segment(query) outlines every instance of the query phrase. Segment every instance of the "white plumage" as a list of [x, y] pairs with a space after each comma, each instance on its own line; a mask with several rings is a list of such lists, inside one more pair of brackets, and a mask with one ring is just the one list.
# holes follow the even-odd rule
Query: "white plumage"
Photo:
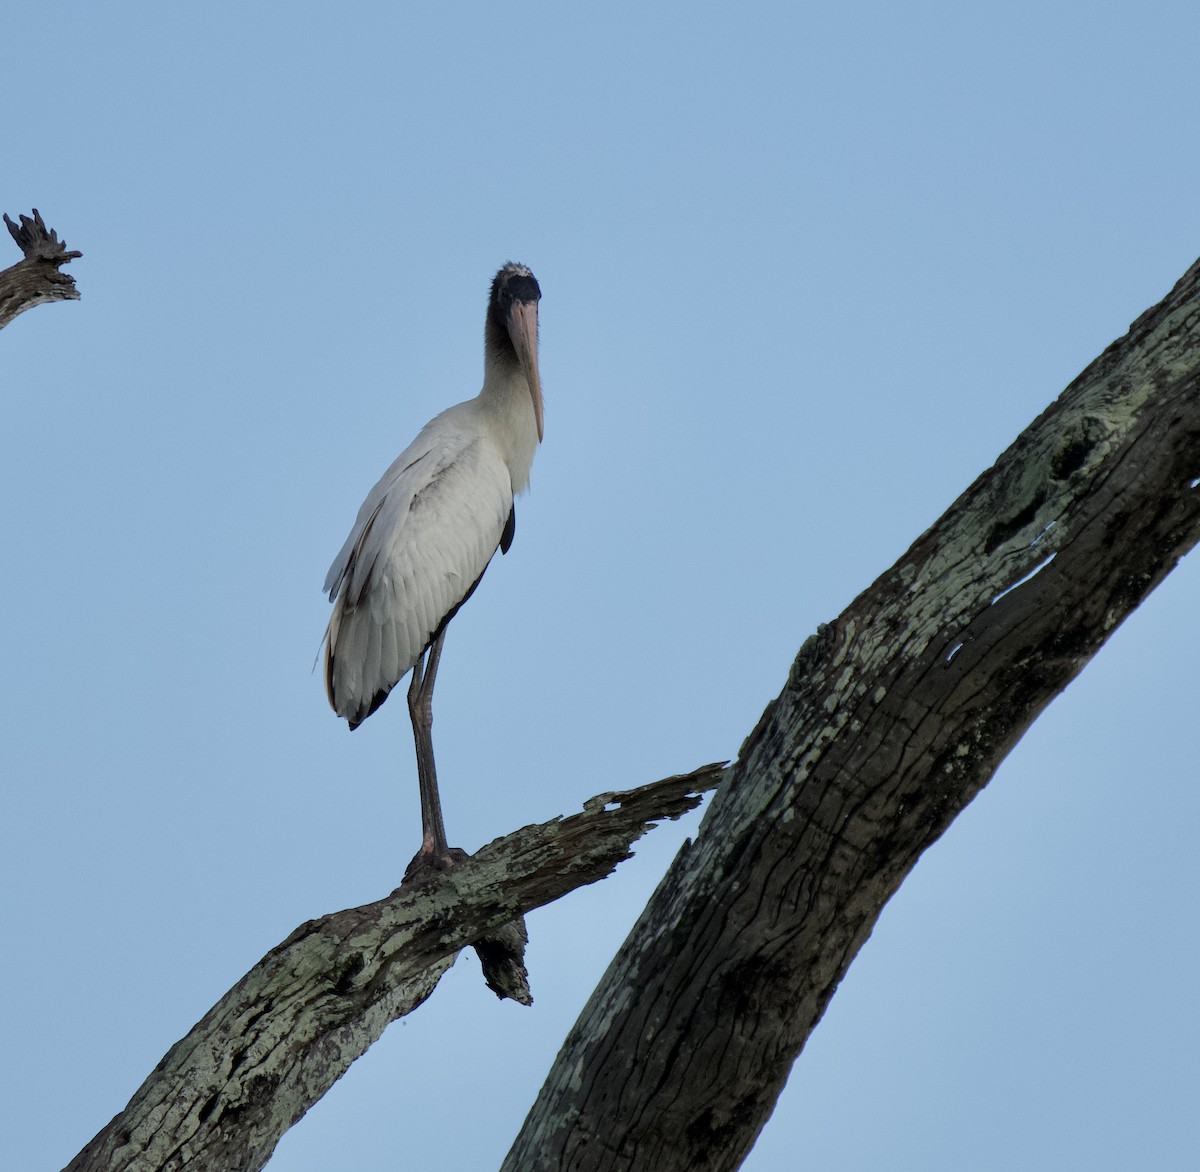
[[385, 695], [415, 664], [445, 618], [459, 606], [484, 571], [498, 546], [513, 506], [513, 497], [526, 481], [533, 451], [514, 468], [497, 442], [478, 398], [452, 407], [431, 420], [367, 495], [349, 537], [329, 570], [324, 586], [334, 604], [327, 633], [326, 654], [327, 690], [334, 710], [355, 725], [365, 719], [380, 692]]
[[[330, 568], [324, 587], [334, 605], [325, 637], [325, 682], [331, 706], [354, 728], [375, 711], [405, 674], [416, 667], [408, 700], [417, 742], [426, 853], [445, 852], [429, 734], [431, 695], [445, 625], [471, 593], [498, 547], [507, 552], [516, 525], [512, 499], [526, 487], [533, 455], [543, 433], [541, 389], [537, 365], [537, 305], [541, 292], [530, 269], [511, 263], [500, 270], [493, 281], [485, 327], [485, 372], [480, 395], [447, 409], [429, 422], [384, 474], [365, 499], [350, 534]], [[424, 687], [422, 657], [429, 651]]]

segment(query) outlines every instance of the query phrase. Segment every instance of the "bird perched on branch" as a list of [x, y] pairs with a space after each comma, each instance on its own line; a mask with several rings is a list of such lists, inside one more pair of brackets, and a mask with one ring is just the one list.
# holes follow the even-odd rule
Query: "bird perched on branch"
[[433, 690], [447, 624], [474, 591], [497, 548], [507, 553], [515, 532], [514, 497], [526, 487], [534, 453], [543, 436], [543, 407], [537, 356], [539, 285], [528, 267], [510, 262], [498, 271], [492, 283], [485, 323], [484, 379], [480, 394], [445, 410], [429, 421], [368, 494], [346, 541], [329, 570], [324, 586], [333, 605], [324, 643], [325, 684], [331, 707], [354, 729], [379, 708], [395, 685], [411, 670], [408, 700], [416, 747], [423, 833], [421, 848], [409, 869], [447, 866], [454, 856], [447, 844], [437, 785], [431, 734]]

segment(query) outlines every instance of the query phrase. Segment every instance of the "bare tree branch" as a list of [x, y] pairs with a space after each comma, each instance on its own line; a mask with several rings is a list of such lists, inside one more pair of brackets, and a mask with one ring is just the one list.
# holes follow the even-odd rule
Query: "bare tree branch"
[[[923, 852], [976, 794], [1034, 719], [1200, 536], [1200, 261], [1167, 297], [1098, 358], [896, 564], [801, 648], [782, 693], [764, 712], [706, 815], [699, 839], [683, 849], [573, 1029], [508, 1159], [505, 1169], [731, 1169], [741, 1162], [769, 1114], [797, 1055], [888, 899]], [[681, 813], [722, 771], [709, 769], [590, 803], [584, 813], [500, 839], [432, 886], [305, 924], [262, 961], [169, 1053], [122, 1113], [72, 1162], [71, 1169], [251, 1169], [261, 1167], [280, 1136], [394, 1018], [427, 997], [455, 951], [525, 911], [607, 873], [650, 819]]]
[[731, 1169], [739, 1166], [769, 1115], [797, 1056], [884, 906], [918, 859], [983, 786], [1030, 724], [1200, 536], [1200, 271], [1198, 261], [1167, 297], [1094, 361], [900, 560], [799, 651], [782, 694], [768, 706], [705, 816], [697, 841], [680, 854], [573, 1028], [503, 1168], [508, 1172]]
[[393, 1021], [425, 1001], [460, 949], [523, 913], [606, 876], [632, 853], [629, 846], [659, 820], [681, 816], [721, 779], [724, 767], [712, 764], [694, 772], [589, 800], [581, 813], [523, 829], [490, 844], [451, 871], [399, 889], [377, 903], [328, 915], [300, 926], [238, 982], [164, 1058], [125, 1107], [68, 1166], [71, 1172], [141, 1169], [225, 1172], [262, 1168], [280, 1138]]
[[59, 270], [61, 266], [83, 255], [78, 250], [67, 251], [64, 243], [59, 241], [55, 231], [47, 229], [36, 207], [31, 218], [21, 214], [19, 225], [14, 223], [6, 213], [3, 217], [10, 233], [24, 254], [22, 260], [0, 272], [0, 329], [22, 312], [39, 304], [64, 300], [78, 300], [80, 296], [73, 277]]

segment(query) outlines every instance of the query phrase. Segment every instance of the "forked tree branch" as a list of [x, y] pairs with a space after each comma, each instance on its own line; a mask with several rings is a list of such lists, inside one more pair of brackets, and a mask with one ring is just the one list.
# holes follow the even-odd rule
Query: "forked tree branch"
[[1200, 536], [1200, 261], [1168, 296], [1093, 362], [898, 562], [800, 649], [782, 694], [769, 705], [707, 812], [695, 844], [679, 855], [568, 1037], [505, 1164], [505, 1172], [734, 1169], [753, 1146], [797, 1056], [884, 906], [918, 859], [983, 786], [1031, 723]]
[[71, 1172], [175, 1170], [222, 1172], [262, 1168], [279, 1139], [378, 1037], [387, 1024], [422, 1004], [463, 946], [574, 889], [603, 878], [632, 853], [629, 845], [661, 819], [676, 818], [697, 805], [703, 792], [716, 786], [725, 768], [718, 764], [628, 791], [599, 795], [574, 816], [524, 828], [490, 844], [453, 870], [413, 887], [405, 885], [380, 902], [328, 915], [300, 926], [238, 982], [164, 1058], [125, 1107], [68, 1166]]
[[[768, 706], [710, 807], [697, 840], [680, 854], [573, 1029], [505, 1165], [508, 1172], [733, 1169], [752, 1146], [796, 1057], [883, 907], [918, 858], [980, 789], [1034, 719], [1200, 536], [1200, 262], [1060, 396], [894, 566], [802, 647], [781, 695]], [[72, 1169], [260, 1168], [278, 1137], [394, 1018], [427, 996], [455, 950], [526, 910], [608, 871], [646, 820], [671, 815], [654, 797], [603, 850], [596, 840], [635, 800], [623, 795], [617, 804], [501, 839], [431, 888], [306, 924], [264, 959], [166, 1057], [123, 1112], [71, 1165]], [[711, 768], [675, 782], [676, 814], [722, 771]]]
[[59, 241], [55, 231], [47, 229], [36, 207], [31, 218], [21, 214], [19, 226], [4, 213], [3, 219], [11, 235], [23, 252], [23, 259], [0, 272], [0, 328], [6, 325], [22, 311], [43, 303], [81, 298], [73, 277], [61, 271], [59, 267], [83, 255], [77, 250], [68, 251], [64, 243]]

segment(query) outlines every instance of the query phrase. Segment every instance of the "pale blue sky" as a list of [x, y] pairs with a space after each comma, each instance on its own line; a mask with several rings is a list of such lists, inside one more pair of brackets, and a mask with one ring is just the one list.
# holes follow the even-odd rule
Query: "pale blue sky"
[[[445, 5], [58, 5], [6, 27], [1, 211], [39, 209], [75, 249], [81, 303], [37, 308], [0, 333], [0, 548], [3, 552], [4, 965], [0, 966], [0, 1165], [57, 1169], [122, 1106], [147, 1072], [245, 969], [305, 918], [380, 897], [395, 886], [420, 834], [407, 712], [393, 702], [350, 737], [310, 671], [328, 612], [319, 587], [367, 489], [428, 416], [478, 390], [487, 282], [505, 259], [527, 262], [541, 280], [546, 432], [513, 546], [451, 627], [438, 688], [436, 739], [450, 839], [470, 850], [520, 825], [576, 809], [587, 796], [735, 755], [803, 639], [885, 569], [1092, 357], [1164, 294], [1200, 252], [1200, 10], [1193, 4], [1041, 4]], [[746, 1168], [976, 1171], [1194, 1167], [1200, 1038], [1195, 910], [1197, 567], [1185, 562], [1042, 719], [889, 906], [806, 1050]], [[497, 1003], [464, 956], [427, 1004], [388, 1034], [280, 1144], [271, 1172], [496, 1166], [571, 1022], [694, 819], [656, 832], [616, 877], [530, 917], [533, 1009]]]

